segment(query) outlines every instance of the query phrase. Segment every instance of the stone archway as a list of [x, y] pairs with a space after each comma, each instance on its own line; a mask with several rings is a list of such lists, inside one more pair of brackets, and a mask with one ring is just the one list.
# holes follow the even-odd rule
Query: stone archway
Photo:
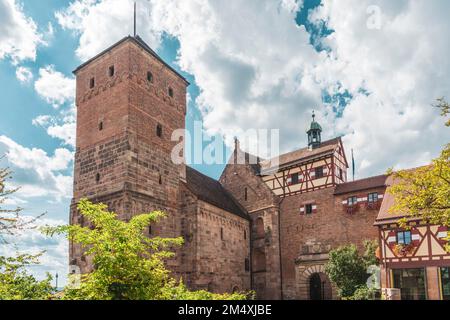
[[334, 291], [331, 282], [326, 274], [324, 269], [324, 265], [312, 265], [303, 269], [299, 275], [297, 281], [297, 291], [298, 299], [303, 300], [332, 300], [334, 297]]

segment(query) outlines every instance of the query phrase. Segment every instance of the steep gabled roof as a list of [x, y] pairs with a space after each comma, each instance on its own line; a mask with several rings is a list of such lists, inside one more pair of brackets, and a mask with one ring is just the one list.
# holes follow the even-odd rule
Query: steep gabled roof
[[360, 191], [381, 187], [386, 187], [386, 183], [387, 175], [380, 175], [376, 176], [345, 183], [339, 184], [336, 186], [334, 194], [336, 195], [355, 192]]
[[110, 51], [121, 44], [127, 41], [131, 41], [138, 45], [142, 48], [148, 53], [154, 57], [179, 77], [188, 85], [191, 84], [182, 75], [168, 64], [153, 50], [147, 45], [143, 39], [138, 36], [132, 37], [134, 36], [126, 36], [114, 44], [92, 58], [82, 64], [73, 71], [74, 75], [80, 70], [93, 61], [97, 59]]
[[186, 165], [186, 180], [188, 189], [201, 200], [245, 219], [249, 219], [249, 216], [228, 191], [221, 185], [219, 181], [213, 179]]
[[[317, 147], [311, 149], [307, 147], [283, 154], [278, 157], [279, 161], [278, 162], [279, 169], [290, 165], [307, 161], [316, 157], [333, 153], [340, 144], [341, 146], [341, 137], [337, 137], [323, 142]], [[262, 171], [270, 171], [274, 158], [273, 159], [261, 161], [260, 163]]]

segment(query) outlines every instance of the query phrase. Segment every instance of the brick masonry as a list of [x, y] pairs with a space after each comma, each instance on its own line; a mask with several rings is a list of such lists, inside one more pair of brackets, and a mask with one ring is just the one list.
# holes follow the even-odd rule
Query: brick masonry
[[[236, 159], [249, 157], [237, 147], [219, 181], [230, 200], [245, 212], [244, 216], [223, 209], [218, 204], [206, 201], [193, 192], [186, 177], [185, 164], [176, 164], [171, 161], [171, 152], [178, 142], [170, 140], [173, 130], [185, 128], [187, 82], [164, 63], [143, 44], [130, 36], [76, 70], [77, 133], [73, 197], [70, 220], [72, 224], [88, 225], [74, 207], [81, 198], [86, 197], [93, 201], [106, 203], [110, 209], [118, 213], [120, 219], [127, 220], [137, 214], [158, 209], [167, 212], [167, 217], [152, 228], [151, 236], [183, 237], [185, 244], [176, 251], [176, 257], [167, 262], [168, 267], [192, 289], [205, 289], [217, 292], [255, 289], [259, 299], [310, 299], [309, 282], [313, 274], [318, 274], [325, 284], [326, 298], [336, 298], [336, 291], [327, 280], [323, 267], [327, 260], [329, 250], [343, 244], [354, 243], [361, 247], [363, 239], [377, 239], [377, 230], [373, 225], [377, 212], [363, 207], [351, 215], [345, 211], [342, 201], [350, 196], [376, 191], [382, 194], [385, 188], [358, 190], [357, 194], [335, 195], [335, 186], [282, 198], [274, 194], [260, 177], [258, 164], [237, 164]], [[92, 257], [85, 257], [78, 245], [70, 244], [70, 260], [84, 272], [92, 271]], [[300, 215], [300, 208], [311, 201], [318, 207], [311, 215]]]

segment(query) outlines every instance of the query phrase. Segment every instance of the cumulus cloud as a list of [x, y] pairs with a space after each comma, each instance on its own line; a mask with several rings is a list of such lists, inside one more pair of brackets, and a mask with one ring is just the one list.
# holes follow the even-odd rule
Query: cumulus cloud
[[437, 97], [450, 96], [450, 62], [446, 53], [450, 48], [450, 39], [442, 35], [447, 33], [450, 28], [448, 17], [450, 6], [449, 1], [425, 1], [345, 0], [343, 1], [327, 1], [311, 13], [311, 20], [317, 23], [327, 21], [328, 27], [336, 31], [321, 41], [331, 49], [331, 54], [316, 70], [317, 75], [323, 82], [323, 87], [328, 88], [331, 94], [339, 93], [332, 87], [337, 81], [353, 95], [341, 116], [333, 119], [338, 132], [346, 134], [345, 141], [348, 148], [353, 147], [357, 152], [360, 175], [366, 175], [381, 171], [388, 167], [404, 168], [426, 164], [450, 138], [437, 111], [430, 107]]
[[33, 79], [33, 75], [30, 69], [22, 66], [16, 68], [16, 76], [18, 80], [22, 83], [28, 83]]
[[22, 199], [46, 196], [59, 201], [70, 198], [72, 194], [72, 176], [62, 173], [69, 170], [73, 159], [73, 152], [64, 148], [59, 148], [55, 150], [53, 155], [49, 156], [44, 150], [36, 148], [27, 148], [17, 143], [11, 139], [5, 136], [0, 136], [0, 150], [4, 153], [15, 174], [15, 178], [14, 183], [20, 185], [20, 190], [14, 195]]
[[[45, 226], [55, 226], [66, 225], [65, 221], [57, 219], [51, 219], [45, 216], [34, 223], [34, 228], [20, 233], [13, 236], [4, 236], [8, 244], [0, 246], [0, 256], [16, 256], [18, 252], [22, 254], [26, 253], [31, 254], [36, 254], [44, 252], [40, 259], [40, 264], [27, 268], [29, 272], [39, 279], [46, 279], [46, 272], [50, 273], [54, 277], [57, 272], [59, 276], [59, 286], [64, 286], [68, 272], [68, 241], [62, 236], [49, 237], [41, 233], [39, 228]], [[21, 218], [25, 221], [33, 219], [32, 216], [25, 215]]]
[[55, 70], [54, 66], [50, 65], [40, 69], [39, 72], [39, 77], [35, 83], [35, 89], [38, 94], [55, 108], [57, 108], [69, 101], [74, 100], [75, 90], [75, 80], [67, 77], [60, 72]]
[[[134, 0], [78, 0], [72, 2], [69, 7], [56, 13], [56, 18], [58, 22], [64, 29], [71, 30], [80, 36], [79, 46], [76, 52], [77, 56], [82, 60], [86, 60], [94, 56], [128, 34], [133, 34], [133, 6]], [[148, 44], [155, 48], [158, 46], [160, 37], [159, 30], [152, 28], [152, 24], [149, 20], [149, 15], [150, 3], [146, 0], [139, 0], [138, 5], [137, 17], [139, 32]]]
[[[326, 1], [310, 14], [310, 22], [320, 25], [326, 24], [334, 32], [324, 38], [314, 34], [315, 44], [321, 43], [328, 51], [318, 51], [310, 42], [310, 34], [295, 22], [296, 13], [303, 5], [303, 1], [285, 0], [254, 0], [226, 2], [201, 0], [182, 1], [168, 0], [139, 1], [139, 25], [146, 26], [138, 30], [154, 49], [160, 45], [161, 35], [165, 33], [177, 38], [180, 45], [177, 62], [183, 70], [192, 74], [201, 94], [194, 101], [202, 113], [205, 127], [209, 134], [244, 130], [250, 128], [281, 128], [281, 152], [303, 147], [306, 143], [305, 131], [310, 121], [311, 110], [316, 108], [326, 139], [344, 133], [347, 150], [354, 147], [360, 177], [384, 172], [389, 166], [408, 167], [427, 163], [449, 139], [437, 112], [429, 106], [437, 97], [450, 96], [450, 61], [446, 56], [450, 48], [450, 38], [444, 36], [450, 29], [448, 15], [450, 4], [446, 1], [402, 0], [393, 2], [386, 0], [358, 0]], [[56, 15], [63, 28], [75, 31], [81, 37], [77, 53], [82, 60], [90, 57], [131, 31], [131, 19], [132, 1], [102, 0], [78, 0]], [[345, 107], [337, 103], [344, 94], [346, 102]], [[328, 102], [324, 96], [333, 98]]]
[[25, 15], [19, 2], [15, 0], [0, 0], [0, 59], [10, 58], [14, 64], [26, 59], [35, 60], [36, 56], [36, 49], [39, 44], [43, 44], [42, 36], [39, 34], [37, 24], [30, 18]]
[[43, 127], [47, 132], [50, 137], [60, 139], [64, 145], [74, 148], [75, 147], [76, 125], [76, 108], [73, 103], [70, 108], [66, 110], [62, 110], [59, 114], [55, 116], [45, 115], [41, 115], [32, 120], [33, 125]]

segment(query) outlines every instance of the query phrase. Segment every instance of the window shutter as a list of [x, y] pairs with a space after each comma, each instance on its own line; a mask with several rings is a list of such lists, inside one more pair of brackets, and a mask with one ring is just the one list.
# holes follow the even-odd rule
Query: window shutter
[[420, 243], [421, 238], [420, 236], [420, 232], [415, 228], [411, 230], [411, 242], [414, 246], [418, 246]]

